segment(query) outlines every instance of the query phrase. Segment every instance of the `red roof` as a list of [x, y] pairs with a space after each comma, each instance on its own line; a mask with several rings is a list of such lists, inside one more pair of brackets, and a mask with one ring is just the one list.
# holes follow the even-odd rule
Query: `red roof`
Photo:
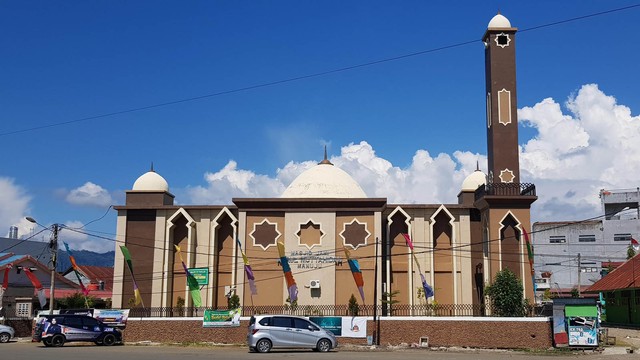
[[83, 266], [79, 265], [78, 267], [81, 272], [89, 279], [92, 284], [97, 284], [101, 281], [104, 281], [105, 289], [103, 290], [111, 292], [113, 287], [113, 277], [114, 271], [113, 267], [87, 266]]
[[[62, 299], [78, 293], [78, 294], [82, 294], [82, 290], [78, 288], [79, 289], [55, 289], [54, 294], [56, 299]], [[89, 292], [88, 296], [103, 299], [112, 298], [112, 291], [103, 291], [93, 290]], [[49, 288], [45, 288], [45, 294], [46, 298], [49, 298], [50, 290]]]
[[622, 264], [598, 281], [585, 290], [589, 292], [615, 291], [615, 290], [636, 288], [640, 287], [640, 257], [636, 255]]

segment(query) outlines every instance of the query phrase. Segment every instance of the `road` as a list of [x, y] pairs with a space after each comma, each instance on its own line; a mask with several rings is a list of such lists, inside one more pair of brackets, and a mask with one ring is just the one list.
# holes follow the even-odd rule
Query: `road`
[[[557, 360], [567, 357], [575, 358], [575, 354], [570, 354], [566, 356], [534, 354], [521, 352], [483, 350], [479, 351], [437, 351], [425, 349], [404, 349], [392, 351], [386, 350], [370, 350], [366, 348], [358, 348], [340, 349], [326, 353], [318, 353], [311, 351], [274, 351], [267, 354], [249, 353], [245, 347], [230, 346], [220, 347], [198, 346], [181, 347], [177, 346], [141, 346], [131, 345], [107, 347], [84, 344], [67, 344], [60, 348], [46, 348], [40, 344], [25, 342], [12, 342], [0, 345], [1, 359], [21, 360], [44, 359], [51, 358], [69, 360], [130, 360], [173, 360], [177, 359], [196, 360], [202, 359], [229, 360], [286, 359], [296, 360], [303, 356], [305, 360], [313, 360], [320, 359], [324, 360], [349, 358], [349, 360], [387, 360], [391, 357], [395, 359], [412, 360], [436, 359], [451, 360], [492, 360], [496, 359], [539, 360], [547, 358]], [[617, 355], [593, 354], [586, 357], [590, 360], [610, 360], [622, 358], [635, 358], [634, 355]]]

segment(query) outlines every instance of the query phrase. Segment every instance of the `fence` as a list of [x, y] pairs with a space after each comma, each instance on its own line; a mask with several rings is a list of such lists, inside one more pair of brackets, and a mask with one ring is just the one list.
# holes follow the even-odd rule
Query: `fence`
[[[417, 305], [400, 304], [388, 305], [378, 305], [376, 315], [381, 316], [431, 316], [454, 317], [471, 316], [480, 317], [491, 316], [492, 312], [490, 306], [479, 304], [421, 304]], [[247, 317], [259, 314], [283, 314], [303, 316], [374, 316], [374, 305], [360, 305], [351, 309], [346, 305], [272, 305], [270, 306], [246, 306], [242, 308], [242, 315]], [[131, 308], [129, 317], [202, 317], [207, 307], [191, 307], [187, 308], [169, 307], [154, 307], [150, 308]], [[528, 317], [547, 316], [545, 309], [541, 307], [524, 306], [524, 312]], [[229, 310], [222, 307], [214, 310]]]

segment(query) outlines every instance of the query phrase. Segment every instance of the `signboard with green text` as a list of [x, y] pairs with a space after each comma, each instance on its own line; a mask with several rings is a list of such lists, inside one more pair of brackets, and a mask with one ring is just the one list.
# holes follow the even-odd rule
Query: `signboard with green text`
[[199, 285], [208, 285], [209, 281], [209, 269], [207, 268], [190, 268], [189, 271], [194, 277], [197, 281]]

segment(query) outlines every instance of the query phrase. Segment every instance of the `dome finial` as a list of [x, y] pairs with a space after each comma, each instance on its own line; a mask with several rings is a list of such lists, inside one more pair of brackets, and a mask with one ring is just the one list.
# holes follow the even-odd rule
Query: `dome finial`
[[151, 172], [155, 172], [154, 169], [153, 162], [152, 160], [150, 170]]
[[479, 160], [477, 160], [477, 162], [476, 171], [480, 171], [479, 166]]
[[327, 155], [327, 147], [325, 144], [324, 149], [324, 159], [320, 162], [317, 164], [323, 164], [334, 165], [328, 160]]

